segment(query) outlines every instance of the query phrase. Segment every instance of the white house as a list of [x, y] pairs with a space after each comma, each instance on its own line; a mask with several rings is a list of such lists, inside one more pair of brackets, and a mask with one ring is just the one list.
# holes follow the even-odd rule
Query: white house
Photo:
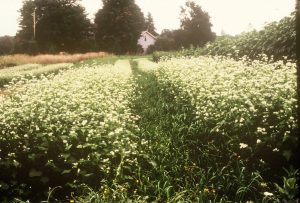
[[141, 34], [141, 35], [138, 41], [138, 44], [141, 45], [144, 51], [145, 54], [149, 46], [154, 45], [156, 41], [157, 37], [154, 36], [154, 35], [147, 31], [143, 31]]

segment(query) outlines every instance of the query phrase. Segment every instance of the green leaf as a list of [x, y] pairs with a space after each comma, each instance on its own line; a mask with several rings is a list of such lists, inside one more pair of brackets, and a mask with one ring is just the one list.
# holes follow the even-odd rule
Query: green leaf
[[33, 168], [34, 169], [31, 169], [29, 173], [29, 177], [37, 177], [42, 176], [43, 173], [42, 172], [37, 170]]
[[289, 161], [292, 155], [292, 154], [291, 150], [284, 150], [283, 153], [284, 158], [285, 157], [287, 161]]
[[49, 182], [49, 178], [47, 177], [43, 177], [39, 180], [44, 184], [47, 184], [45, 183]]
[[64, 175], [62, 174], [68, 174], [72, 171], [70, 170], [65, 170], [60, 174]]

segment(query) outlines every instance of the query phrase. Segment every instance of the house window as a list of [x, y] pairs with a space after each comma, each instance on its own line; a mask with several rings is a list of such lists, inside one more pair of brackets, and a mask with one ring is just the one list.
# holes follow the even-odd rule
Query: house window
[[144, 41], [147, 41], [146, 35], [144, 38]]

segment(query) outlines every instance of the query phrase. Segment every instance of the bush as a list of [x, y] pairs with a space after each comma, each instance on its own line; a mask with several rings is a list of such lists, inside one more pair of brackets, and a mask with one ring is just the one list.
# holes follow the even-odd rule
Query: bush
[[214, 55], [229, 56], [238, 60], [242, 57], [246, 56], [248, 58], [252, 60], [257, 59], [261, 59], [266, 56], [270, 61], [285, 60], [296, 60], [296, 40], [295, 19], [295, 13], [293, 13], [289, 16], [285, 17], [278, 22], [272, 22], [265, 26], [262, 30], [258, 31], [254, 30], [249, 32], [246, 32], [236, 36], [219, 36], [214, 42], [210, 42], [203, 48], [196, 48], [192, 47], [189, 49], [184, 49], [172, 52], [153, 52], [153, 60], [158, 61], [162, 58], [168, 58], [186, 56]]
[[250, 32], [243, 33], [234, 37], [228, 36], [219, 37], [216, 41], [208, 44], [205, 48], [204, 53], [211, 55], [218, 55], [231, 56], [238, 59], [243, 56], [247, 56], [251, 59], [257, 59], [263, 54], [267, 55], [270, 59], [277, 60], [287, 59], [296, 60], [296, 41], [295, 18], [295, 13], [292, 13], [291, 15], [282, 19], [278, 22], [272, 22], [265, 26], [262, 30], [258, 31], [254, 30]]

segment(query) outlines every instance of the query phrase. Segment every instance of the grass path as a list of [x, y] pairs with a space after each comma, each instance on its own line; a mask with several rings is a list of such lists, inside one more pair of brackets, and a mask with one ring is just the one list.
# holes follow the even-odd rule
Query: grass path
[[131, 67], [129, 60], [125, 59], [120, 59], [122, 60], [117, 60], [114, 65], [116, 68], [124, 69], [128, 69], [129, 68], [130, 70], [130, 65]]
[[141, 130], [140, 135], [142, 138], [148, 140], [149, 144], [149, 149], [144, 149], [156, 165], [156, 170], [140, 172], [144, 175], [142, 178], [150, 180], [151, 184], [143, 188], [145, 194], [153, 194], [152, 201], [177, 201], [190, 199], [192, 201], [201, 201], [201, 195], [198, 190], [200, 187], [195, 186], [200, 181], [195, 174], [201, 172], [196, 170], [191, 153], [186, 149], [190, 146], [187, 138], [196, 132], [191, 128], [191, 124], [194, 118], [193, 112], [194, 110], [188, 99], [180, 99], [176, 98], [176, 90], [170, 91], [171, 84], [161, 84], [158, 80], [155, 71], [158, 65], [146, 59], [140, 59], [132, 61], [133, 74], [136, 82], [136, 99], [133, 103], [133, 112], [142, 118], [137, 122]]

